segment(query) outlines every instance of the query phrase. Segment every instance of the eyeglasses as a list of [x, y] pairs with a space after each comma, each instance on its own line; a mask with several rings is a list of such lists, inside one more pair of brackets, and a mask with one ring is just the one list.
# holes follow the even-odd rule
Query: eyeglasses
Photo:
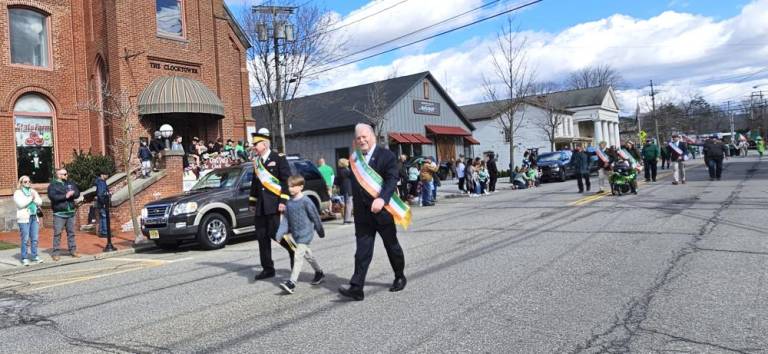
[[25, 184], [30, 183], [32, 182], [28, 180], [24, 180], [26, 181], [22, 181], [21, 183]]

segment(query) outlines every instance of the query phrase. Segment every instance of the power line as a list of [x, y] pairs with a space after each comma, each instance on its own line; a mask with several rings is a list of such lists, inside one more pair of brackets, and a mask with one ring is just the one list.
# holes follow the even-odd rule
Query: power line
[[[406, 2], [411, 0], [402, 0], [390, 6], [368, 15], [356, 20], [339, 26], [320, 33], [320, 34], [324, 34], [328, 33], [333, 32], [340, 29], [363, 21], [369, 18], [377, 15], [389, 10]], [[310, 35], [313, 36], [315, 35]]]
[[357, 55], [368, 51], [397, 41], [423, 31], [433, 28], [437, 26], [451, 21], [494, 4], [501, 2], [503, 0], [493, 0], [477, 7], [432, 24], [415, 30], [397, 37], [377, 44], [358, 51], [341, 56], [328, 62], [329, 63], [340, 61], [345, 58]]
[[[348, 65], [372, 58], [377, 56], [395, 51], [421, 42], [431, 39], [459, 30], [497, 17], [505, 14], [519, 10], [543, 1], [544, 0], [536, 0], [515, 7], [477, 20], [464, 25], [447, 30], [433, 35], [398, 46], [397, 47], [380, 52], [335, 66], [314, 72], [306, 75], [310, 76], [333, 70]], [[341, 60], [341, 58], [329, 61], [332, 63]]]

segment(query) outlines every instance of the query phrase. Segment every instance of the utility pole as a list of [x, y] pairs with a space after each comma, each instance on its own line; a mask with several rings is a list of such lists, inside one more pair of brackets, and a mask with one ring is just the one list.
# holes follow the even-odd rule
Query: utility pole
[[650, 94], [652, 101], [652, 108], [651, 115], [655, 125], [655, 133], [657, 144], [661, 144], [661, 142], [659, 134], [659, 130], [658, 121], [655, 114], [655, 95], [658, 93], [654, 91], [653, 81], [651, 80], [650, 79], [651, 94]]
[[734, 146], [736, 145], [735, 138], [735, 130], [734, 115], [730, 108], [731, 100], [727, 101], [727, 111], [729, 115], [730, 129], [730, 143], [728, 153], [729, 151], [729, 157], [731, 154], [731, 150], [730, 146]]
[[294, 42], [294, 26], [288, 22], [288, 17], [295, 11], [296, 7], [284, 6], [266, 6], [260, 5], [253, 7], [253, 11], [263, 14], [271, 15], [271, 32], [268, 28], [266, 23], [262, 22], [257, 25], [257, 33], [259, 41], [264, 42], [269, 41], [270, 34], [273, 42], [274, 54], [275, 76], [275, 95], [274, 95], [280, 133], [280, 151], [286, 154], [285, 123], [283, 108], [283, 93], [281, 77], [280, 60], [280, 39], [289, 42]]

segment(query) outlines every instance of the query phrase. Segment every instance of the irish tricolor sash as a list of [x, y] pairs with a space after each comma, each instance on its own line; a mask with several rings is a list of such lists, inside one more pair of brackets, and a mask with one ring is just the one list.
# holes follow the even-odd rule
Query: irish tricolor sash
[[263, 186], [268, 190], [279, 197], [280, 197], [282, 192], [282, 188], [279, 180], [266, 170], [260, 158], [256, 157], [256, 163], [254, 163], [254, 171]]
[[630, 166], [634, 168], [638, 171], [642, 171], [642, 167], [632, 155], [626, 150], [622, 148], [622, 149], [618, 150], [618, 155], [622, 158], [627, 160], [630, 161]]
[[669, 142], [669, 147], [675, 151], [678, 155], [678, 156], [682, 156], [684, 160], [688, 160], [688, 156], [687, 155], [683, 155], [683, 151], [677, 146], [673, 143], [675, 142]]
[[[361, 150], [357, 149], [350, 155], [351, 169], [357, 181], [366, 192], [374, 198], [377, 198], [382, 188], [383, 178], [372, 168], [367, 164]], [[385, 205], [385, 209], [393, 216], [395, 223], [407, 229], [412, 220], [412, 215], [409, 206], [400, 199], [395, 192], [390, 199], [388, 204]]]
[[595, 150], [597, 156], [602, 162], [606, 164], [609, 163], [609, 159], [602, 150], [598, 148], [598, 149]]

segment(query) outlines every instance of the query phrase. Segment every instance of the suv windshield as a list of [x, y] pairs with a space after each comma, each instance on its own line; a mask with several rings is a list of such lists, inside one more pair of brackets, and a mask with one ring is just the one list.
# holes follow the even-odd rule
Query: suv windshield
[[313, 163], [307, 160], [289, 160], [296, 170], [297, 173], [303, 176], [305, 180], [318, 179], [322, 178], [320, 174], [318, 169], [315, 167]]
[[554, 152], [552, 153], [540, 154], [537, 161], [539, 162], [558, 161], [564, 158], [565, 158], [565, 154], [564, 154], [560, 152]]
[[192, 190], [210, 189], [227, 188], [234, 186], [236, 184], [241, 172], [242, 171], [236, 168], [234, 169], [217, 169], [210, 172], [201, 178], [191, 189]]

